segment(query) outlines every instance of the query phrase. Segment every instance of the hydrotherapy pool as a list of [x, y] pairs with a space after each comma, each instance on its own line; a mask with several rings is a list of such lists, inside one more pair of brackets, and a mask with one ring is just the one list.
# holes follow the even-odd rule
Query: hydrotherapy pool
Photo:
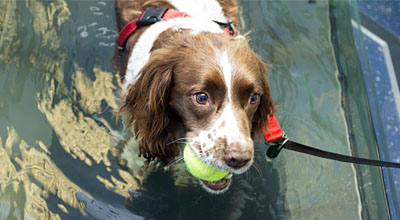
[[[112, 1], [70, 1], [2, 0], [0, 6], [0, 219], [89, 219], [136, 218], [140, 216], [158, 219], [388, 219], [395, 214], [395, 185], [387, 180], [394, 172], [384, 176], [380, 168], [347, 164], [284, 151], [273, 162], [265, 159], [265, 144], [256, 144], [256, 166], [244, 175], [234, 177], [234, 184], [228, 192], [218, 197], [187, 186], [184, 190], [175, 188], [167, 171], [153, 174], [144, 185], [145, 191], [138, 191], [141, 174], [131, 174], [117, 162], [115, 149], [123, 135], [122, 127], [116, 124], [113, 113], [117, 107], [118, 81], [110, 64], [117, 32]], [[362, 62], [368, 62], [368, 55], [359, 39], [355, 41], [360, 22], [357, 3], [352, 1], [244, 1], [240, 2], [242, 29], [250, 31], [251, 45], [268, 64], [270, 82], [274, 99], [279, 104], [277, 117], [285, 131], [292, 140], [330, 151], [377, 159], [379, 138], [376, 137], [367, 90], [370, 82], [364, 78]], [[103, 213], [82, 202], [87, 196], [94, 199], [96, 206], [107, 210]]]

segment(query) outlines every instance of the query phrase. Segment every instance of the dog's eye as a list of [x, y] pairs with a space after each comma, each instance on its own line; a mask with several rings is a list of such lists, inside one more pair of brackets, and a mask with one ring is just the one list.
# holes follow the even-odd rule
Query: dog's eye
[[255, 93], [251, 95], [249, 101], [250, 104], [256, 104], [258, 100], [260, 95], [256, 93]]
[[207, 94], [203, 93], [198, 93], [194, 95], [195, 97], [196, 102], [199, 104], [203, 105], [207, 104], [208, 100], [208, 98]]

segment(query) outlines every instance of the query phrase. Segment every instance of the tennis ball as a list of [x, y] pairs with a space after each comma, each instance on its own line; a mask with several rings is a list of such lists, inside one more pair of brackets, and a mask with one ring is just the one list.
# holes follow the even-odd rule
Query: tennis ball
[[185, 165], [186, 163], [187, 170], [194, 176], [200, 179], [207, 181], [214, 182], [220, 180], [230, 173], [227, 171], [218, 170], [214, 168], [207, 165], [198, 158], [192, 150], [188, 143], [187, 142], [184, 148], [184, 156], [183, 154]]

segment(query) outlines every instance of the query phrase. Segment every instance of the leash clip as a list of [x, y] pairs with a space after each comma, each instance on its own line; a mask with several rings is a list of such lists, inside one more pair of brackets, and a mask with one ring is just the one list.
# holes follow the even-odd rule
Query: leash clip
[[271, 142], [267, 142], [265, 143], [269, 145], [268, 151], [267, 149], [266, 155], [270, 158], [276, 158], [284, 146], [289, 140], [286, 134], [284, 132], [281, 138]]

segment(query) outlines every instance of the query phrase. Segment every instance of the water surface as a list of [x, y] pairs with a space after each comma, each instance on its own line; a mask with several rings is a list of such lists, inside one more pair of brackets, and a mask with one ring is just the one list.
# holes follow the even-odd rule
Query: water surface
[[[234, 184], [227, 194], [217, 196], [208, 194], [194, 186], [174, 187], [174, 179], [169, 172], [158, 172], [150, 176], [143, 186], [138, 187], [143, 177], [141, 173], [131, 173], [118, 162], [118, 146], [125, 135], [121, 123], [117, 125], [113, 113], [118, 108], [119, 80], [110, 64], [117, 35], [117, 30], [112, 1], [72, 1], [2, 0], [0, 7], [0, 167], [0, 219], [26, 218], [43, 219], [109, 219], [118, 216], [127, 217], [140, 216], [162, 219], [356, 219], [368, 216], [374, 219], [381, 211], [375, 203], [384, 203], [379, 197], [363, 201], [359, 178], [370, 184], [380, 181], [369, 172], [358, 174], [355, 166], [284, 151], [273, 161], [267, 161], [264, 156], [266, 148], [263, 143], [256, 144], [256, 165], [246, 174], [234, 177]], [[277, 117], [286, 133], [293, 140], [323, 149], [345, 154], [351, 154], [346, 115], [342, 105], [343, 86], [339, 80], [339, 73], [331, 37], [330, 3], [325, 1], [249, 1], [241, 0], [241, 19], [243, 30], [250, 31], [251, 45], [269, 65], [269, 79], [274, 99], [279, 106]], [[97, 214], [81, 201], [84, 196], [95, 199], [102, 208], [113, 207], [116, 215]], [[77, 197], [76, 192], [81, 192], [82, 197]]]

